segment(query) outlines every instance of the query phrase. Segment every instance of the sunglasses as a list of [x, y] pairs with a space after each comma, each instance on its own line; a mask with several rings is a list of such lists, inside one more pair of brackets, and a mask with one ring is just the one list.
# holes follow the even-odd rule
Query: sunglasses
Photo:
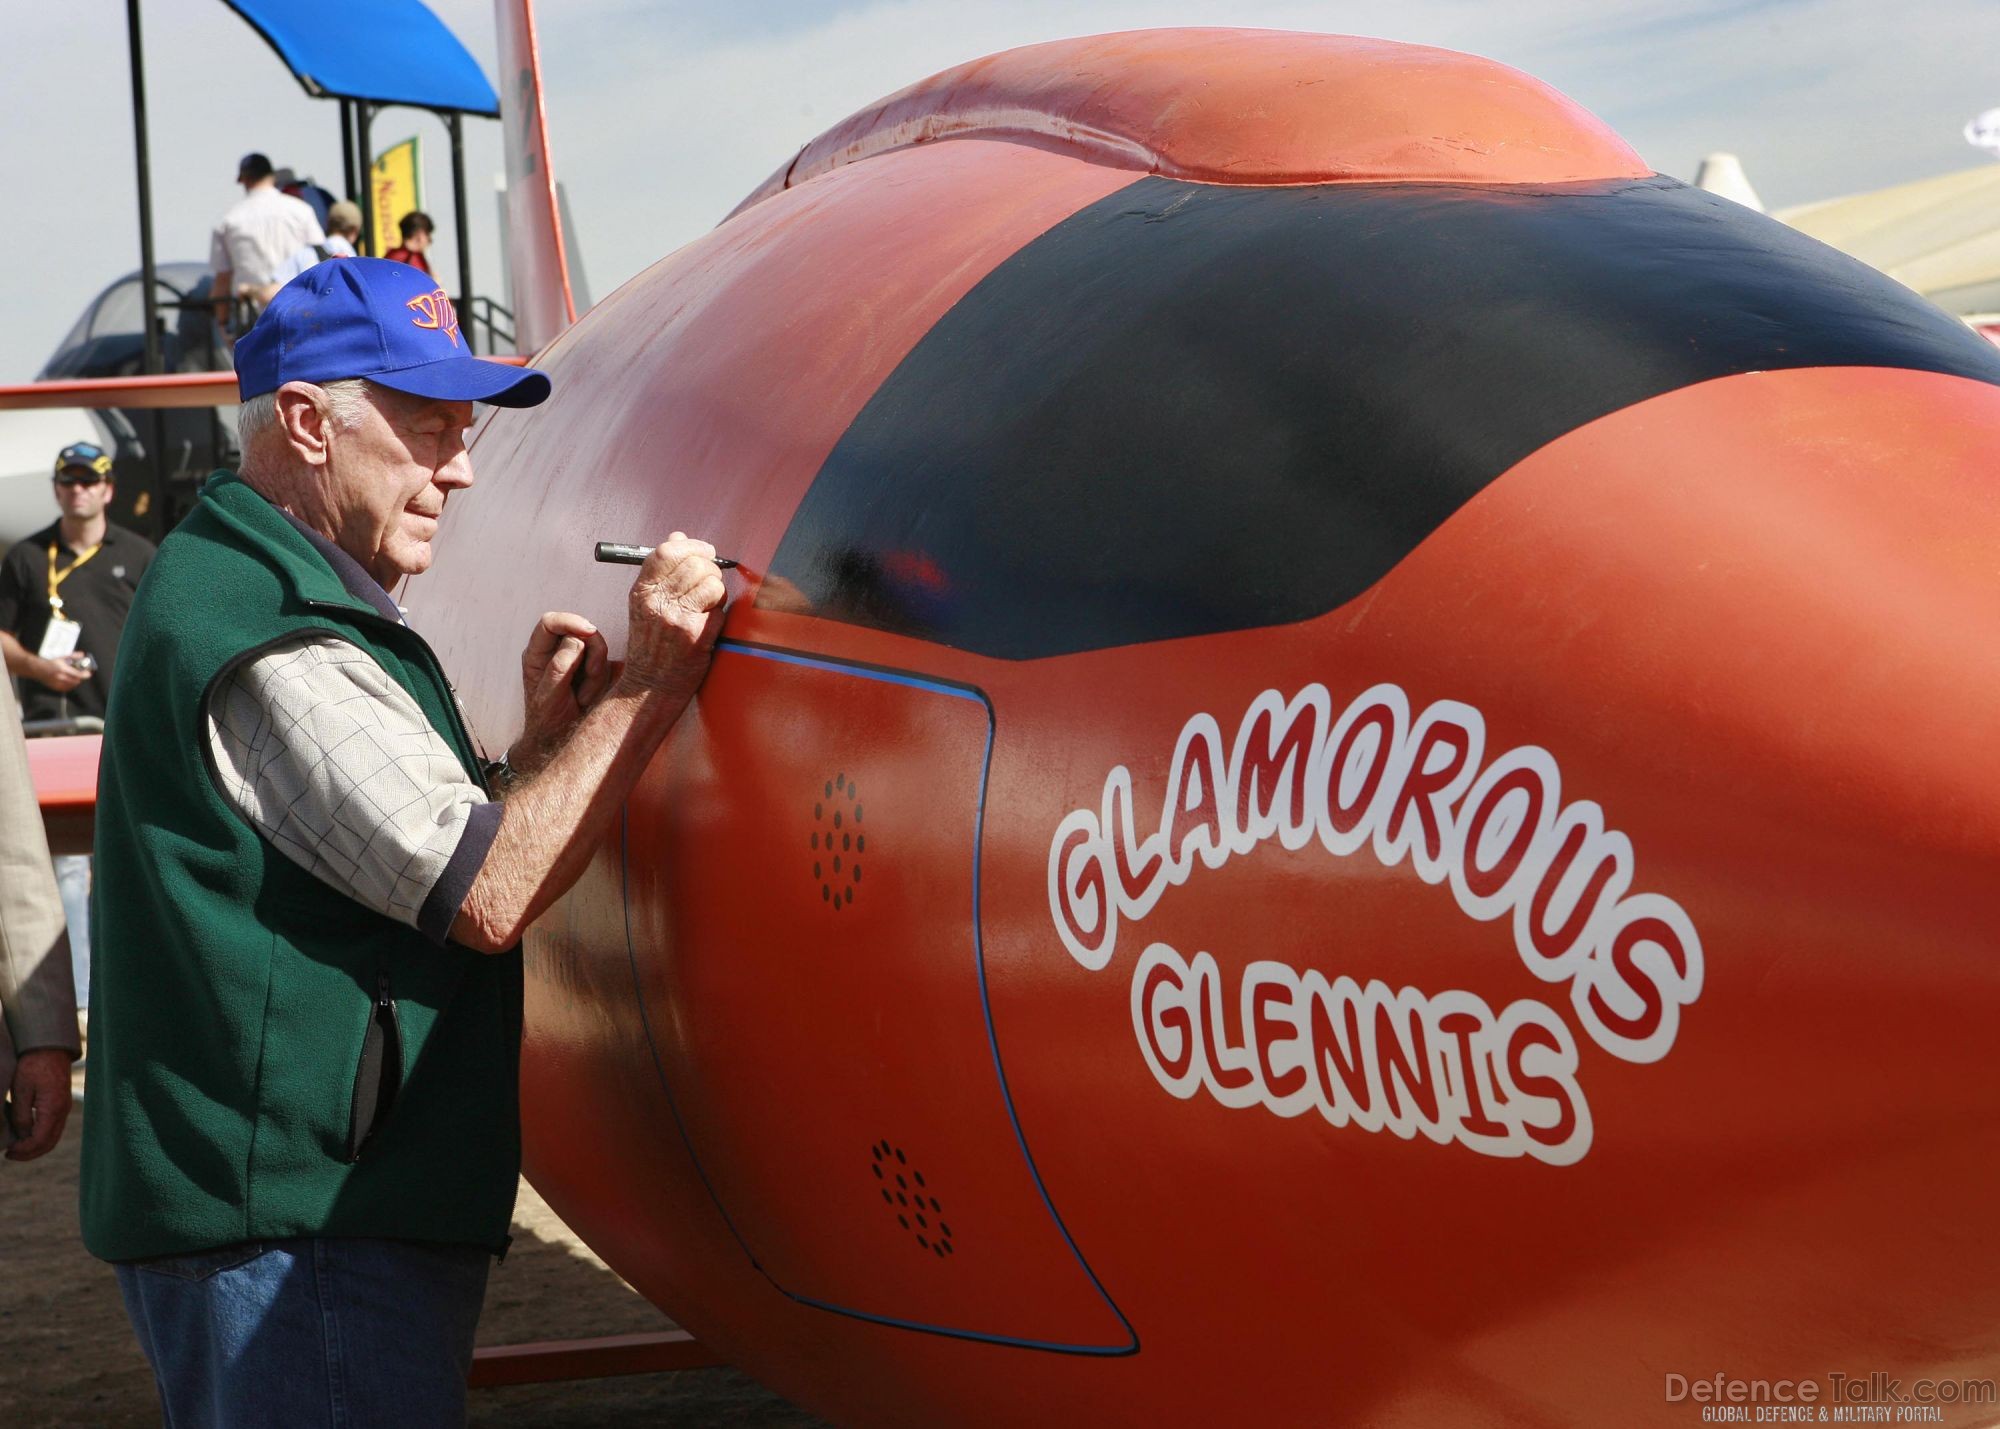
[[61, 473], [54, 478], [56, 484], [66, 486], [94, 486], [108, 480], [106, 476], [92, 471], [78, 471]]

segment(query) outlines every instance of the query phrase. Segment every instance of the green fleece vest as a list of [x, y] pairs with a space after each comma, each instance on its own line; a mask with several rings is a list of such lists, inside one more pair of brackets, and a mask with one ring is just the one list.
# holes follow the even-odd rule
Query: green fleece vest
[[110, 1261], [186, 1253], [242, 1241], [298, 1236], [367, 1236], [505, 1247], [520, 1162], [517, 1072], [523, 978], [519, 950], [492, 957], [427, 938], [335, 891], [268, 843], [219, 793], [203, 714], [208, 692], [243, 659], [300, 632], [324, 631], [363, 648], [410, 694], [474, 779], [480, 767], [442, 670], [422, 639], [351, 595], [325, 560], [271, 505], [233, 475], [218, 472], [142, 578], [122, 639], [103, 747], [97, 811], [88, 1112], [83, 1127], [82, 1226], [87, 1248]]

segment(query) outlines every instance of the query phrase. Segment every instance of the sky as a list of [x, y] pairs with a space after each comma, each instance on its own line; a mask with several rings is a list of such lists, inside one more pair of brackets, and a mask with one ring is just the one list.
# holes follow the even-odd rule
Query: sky
[[[1776, 208], [1993, 162], [1962, 140], [1965, 121], [2000, 102], [2000, 3], [1989, 0], [1258, 0], [543, 0], [537, 6], [554, 169], [567, 188], [590, 292], [599, 298], [712, 226], [807, 140], [878, 98], [944, 68], [1013, 46], [1081, 34], [1170, 25], [1232, 25], [1355, 34], [1462, 49], [1510, 64], [1551, 84], [1605, 119], [1658, 171], [1689, 179], [1705, 153], [1735, 151], [1766, 204]], [[31, 380], [95, 292], [139, 263], [124, 0], [11, 4], [0, 65], [0, 167], [14, 220], [0, 227], [0, 382]], [[232, 183], [238, 156], [251, 149], [339, 188], [339, 107], [308, 98], [261, 39], [220, 0], [142, 0], [157, 256], [205, 261], [210, 229], [241, 191]], [[498, 124], [469, 120], [466, 144], [474, 289], [497, 293], [500, 277], [494, 181], [502, 166]], [[455, 274], [448, 139], [440, 120], [415, 110], [387, 110], [374, 121], [378, 148], [417, 133], [425, 149], [427, 207], [440, 219], [438, 272]], [[429, 0], [491, 77], [496, 73], [491, 0]]]

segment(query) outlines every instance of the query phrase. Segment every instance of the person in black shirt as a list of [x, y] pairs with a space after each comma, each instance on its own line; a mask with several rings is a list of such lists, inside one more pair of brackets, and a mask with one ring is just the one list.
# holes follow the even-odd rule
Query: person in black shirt
[[[137, 586], [156, 548], [141, 536], [110, 524], [105, 514], [114, 493], [111, 455], [91, 443], [76, 443], [58, 453], [53, 476], [59, 520], [14, 546], [0, 563], [0, 650], [8, 672], [20, 679], [23, 718], [32, 720], [104, 715], [120, 636]], [[56, 857], [54, 869], [70, 935], [70, 950], [78, 1007], [88, 1007], [90, 857], [79, 854]]]
[[23, 715], [28, 720], [104, 715], [119, 638], [138, 582], [155, 551], [151, 542], [109, 523], [105, 514], [114, 493], [111, 456], [90, 443], [66, 446], [55, 461], [54, 488], [60, 519], [14, 546], [0, 565], [0, 651], [9, 673], [21, 680]]

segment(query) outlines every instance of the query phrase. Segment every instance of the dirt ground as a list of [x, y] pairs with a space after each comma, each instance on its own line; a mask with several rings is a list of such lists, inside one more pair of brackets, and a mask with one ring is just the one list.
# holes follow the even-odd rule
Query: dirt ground
[[[119, 1429], [160, 1423], [151, 1376], [127, 1325], [113, 1273], [81, 1248], [76, 1213], [81, 1101], [60, 1144], [50, 1155], [29, 1164], [0, 1163], [0, 1379], [0, 1424], [9, 1429]], [[478, 1343], [492, 1345], [658, 1331], [672, 1324], [589, 1252], [524, 1181], [515, 1213], [511, 1253], [491, 1278]], [[619, 1425], [754, 1426], [758, 1429], [808, 1429], [821, 1424], [737, 1370], [715, 1369], [581, 1382], [477, 1390], [471, 1396], [470, 1423], [483, 1429], [580, 1429]]]

